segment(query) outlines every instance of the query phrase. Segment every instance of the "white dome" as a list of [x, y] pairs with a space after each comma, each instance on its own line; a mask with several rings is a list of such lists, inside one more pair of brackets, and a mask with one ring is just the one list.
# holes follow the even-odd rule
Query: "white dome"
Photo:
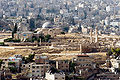
[[42, 26], [42, 28], [47, 28], [51, 27], [51, 23], [49, 22], [45, 22]]

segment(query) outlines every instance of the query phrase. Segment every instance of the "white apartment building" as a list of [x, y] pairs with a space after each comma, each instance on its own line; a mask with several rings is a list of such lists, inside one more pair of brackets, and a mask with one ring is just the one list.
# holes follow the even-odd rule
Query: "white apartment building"
[[110, 60], [111, 62], [112, 67], [115, 68], [119, 68], [120, 66], [120, 57], [115, 58], [117, 59], [112, 59]]

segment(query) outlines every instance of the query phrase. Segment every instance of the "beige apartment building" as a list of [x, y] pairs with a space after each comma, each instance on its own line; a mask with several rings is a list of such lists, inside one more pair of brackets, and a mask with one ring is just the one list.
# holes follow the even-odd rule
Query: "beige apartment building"
[[43, 55], [39, 54], [35, 54], [35, 63], [42, 64], [48, 64], [49, 63], [49, 59], [48, 56]]
[[33, 63], [29, 63], [27, 64], [23, 64], [22, 66], [23, 70], [28, 69], [29, 69], [29, 76], [32, 77], [44, 77], [46, 72], [50, 69], [50, 65], [48, 64], [39, 64]]
[[86, 73], [88, 69], [96, 67], [95, 66], [93, 63], [93, 58], [87, 55], [83, 54], [81, 55], [79, 55], [74, 58], [73, 57], [73, 62], [76, 63], [76, 68], [75, 66], [76, 70], [76, 73], [82, 74], [80, 73], [85, 71]]
[[29, 70], [28, 74], [30, 75], [27, 75], [33, 78], [37, 77], [42, 78], [40, 77], [45, 77], [45, 74], [50, 68], [49, 60], [47, 56], [38, 54], [35, 54], [34, 60], [36, 61], [33, 63], [23, 64], [22, 67], [23, 71], [24, 70], [28, 69]]
[[64, 71], [69, 71], [69, 62], [71, 61], [65, 60], [56, 60], [56, 69]]

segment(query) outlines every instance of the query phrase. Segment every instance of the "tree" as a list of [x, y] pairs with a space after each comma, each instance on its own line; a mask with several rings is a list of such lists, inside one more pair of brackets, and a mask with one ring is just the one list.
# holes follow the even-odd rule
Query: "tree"
[[70, 27], [65, 27], [64, 26], [63, 31], [68, 32], [69, 28]]
[[20, 39], [19, 39], [7, 38], [9, 39], [5, 39], [4, 42], [20, 42]]
[[48, 36], [47, 34], [44, 38], [45, 42], [48, 42], [51, 37], [52, 36], [48, 34]]
[[[39, 20], [45, 20], [43, 16], [41, 15], [37, 15], [37, 20], [41, 19]], [[41, 12], [41, 9], [40, 10]]]
[[35, 19], [31, 18], [30, 21], [30, 27], [31, 29], [35, 28]]
[[32, 62], [35, 55], [36, 54], [30, 54], [29, 57], [30, 61]]
[[14, 28], [12, 32], [12, 38], [14, 38], [14, 34], [17, 33], [17, 23], [16, 23]]
[[41, 40], [42, 41], [44, 41], [44, 36], [41, 34], [39, 37]]
[[81, 27], [80, 27], [78, 27], [78, 31], [80, 31], [81, 33], [82, 29]]
[[120, 48], [118, 48], [114, 51], [119, 55], [120, 55]]
[[3, 60], [0, 59], [0, 67], [1, 67]]
[[37, 39], [37, 37], [35, 36], [32, 37], [32, 42], [36, 41]]
[[74, 18], [70, 18], [70, 22], [72, 25], [76, 25], [75, 24]]
[[71, 62], [73, 61], [70, 61], [69, 66], [70, 66], [69, 69], [70, 72], [75, 72], [75, 68], [76, 64], [74, 63]]
[[120, 48], [115, 48], [117, 49], [112, 48], [111, 51], [115, 57], [116, 57], [120, 56]]
[[3, 46], [4, 44], [4, 42], [0, 42], [0, 45]]
[[13, 32], [16, 33], [17, 31], [17, 24], [16, 22]]
[[52, 67], [50, 69], [51, 73], [59, 73], [59, 72], [56, 68]]
[[108, 56], [111, 56], [113, 53], [110, 49], [107, 53]]
[[65, 34], [65, 32], [61, 32], [61, 34]]
[[9, 67], [9, 68], [12, 73], [16, 73], [17, 72], [17, 68], [15, 67]]
[[33, 62], [33, 61], [35, 54], [31, 54], [27, 57], [23, 57], [22, 60], [26, 63]]

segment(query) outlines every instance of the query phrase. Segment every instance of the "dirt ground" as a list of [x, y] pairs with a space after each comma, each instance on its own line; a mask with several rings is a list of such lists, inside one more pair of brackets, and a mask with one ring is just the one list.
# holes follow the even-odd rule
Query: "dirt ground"
[[32, 53], [32, 50], [28, 49], [6, 49], [0, 48], [0, 58], [7, 58], [12, 56], [16, 54], [20, 54], [24, 56], [27, 56]]

